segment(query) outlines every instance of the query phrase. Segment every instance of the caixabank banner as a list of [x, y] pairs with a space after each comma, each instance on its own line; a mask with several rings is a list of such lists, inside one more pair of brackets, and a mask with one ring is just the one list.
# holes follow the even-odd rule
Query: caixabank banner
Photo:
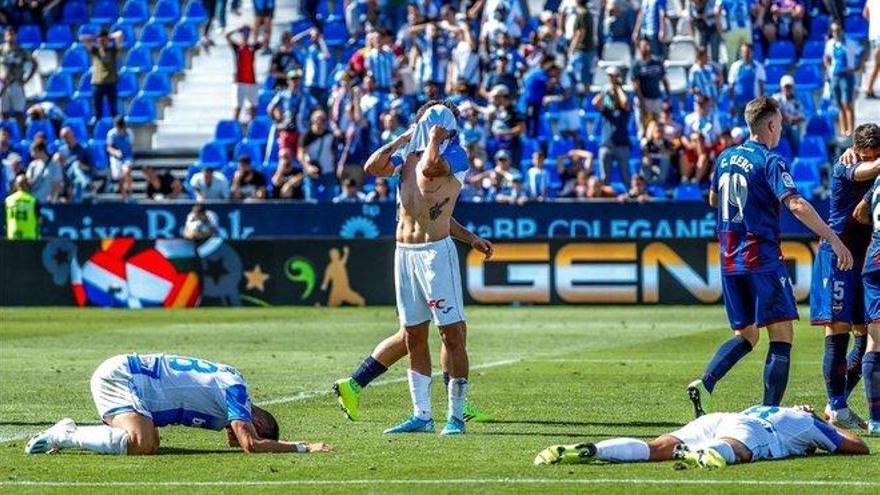
[[[345, 306], [390, 305], [395, 303], [393, 280], [394, 241], [386, 240], [307, 239], [226, 241], [217, 237], [198, 243], [177, 239], [137, 241], [128, 237], [97, 241], [75, 241], [60, 239], [32, 242], [0, 241], [0, 306], [69, 305], [126, 308], [219, 306], [272, 306], [276, 305]], [[560, 240], [497, 243], [494, 257], [490, 260], [459, 242], [464, 297], [467, 304], [716, 304], [722, 300], [718, 242], [697, 239], [628, 241], [570, 241]], [[781, 245], [797, 301], [808, 300], [815, 243], [790, 239]]]

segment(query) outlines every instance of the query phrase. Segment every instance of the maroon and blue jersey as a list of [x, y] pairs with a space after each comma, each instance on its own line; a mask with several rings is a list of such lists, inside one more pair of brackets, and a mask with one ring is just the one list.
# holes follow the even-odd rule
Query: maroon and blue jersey
[[778, 269], [782, 264], [780, 241], [779, 208], [781, 201], [798, 193], [783, 157], [769, 150], [765, 145], [750, 139], [742, 144], [724, 150], [719, 157], [712, 182], [712, 188], [718, 200], [717, 213], [717, 231], [720, 245], [722, 273], [727, 274], [759, 273]]
[[848, 167], [838, 161], [833, 166], [831, 176], [831, 191], [828, 224], [857, 258], [863, 254], [871, 236], [871, 228], [859, 223], [852, 216], [854, 210], [858, 203], [872, 187], [872, 181], [855, 181], [854, 175], [857, 165]]
[[872, 228], [873, 231], [870, 243], [868, 247], [862, 272], [864, 274], [880, 271], [880, 209], [880, 178], [877, 178], [869, 190], [863, 197], [870, 205]]

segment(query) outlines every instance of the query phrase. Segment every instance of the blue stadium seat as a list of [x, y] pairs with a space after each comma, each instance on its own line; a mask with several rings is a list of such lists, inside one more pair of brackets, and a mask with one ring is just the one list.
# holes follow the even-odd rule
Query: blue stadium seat
[[231, 149], [234, 144], [242, 140], [242, 134], [240, 124], [233, 120], [219, 120], [215, 129], [214, 143], [219, 143]]
[[272, 125], [272, 121], [265, 115], [260, 115], [253, 119], [248, 126], [246, 136], [247, 140], [252, 143], [259, 143], [261, 147], [265, 147]]
[[173, 46], [183, 49], [189, 49], [195, 46], [199, 38], [197, 27], [195, 23], [184, 21], [182, 21], [176, 25], [172, 33], [170, 44]]
[[19, 27], [17, 34], [18, 43], [24, 50], [35, 50], [42, 44], [43, 40], [41, 32], [38, 26], [34, 25], [23, 25]]
[[142, 88], [140, 94], [155, 99], [167, 97], [171, 94], [172, 90], [171, 82], [167, 73], [157, 71], [153, 71], [147, 75]]
[[790, 163], [793, 158], [793, 151], [790, 142], [784, 137], [780, 139], [780, 140], [777, 146], [773, 151], [783, 157], [787, 163]]
[[91, 98], [93, 95], [93, 88], [91, 80], [91, 71], [87, 71], [80, 76], [78, 82], [76, 91], [73, 95], [73, 99], [87, 98]]
[[138, 74], [150, 72], [153, 68], [153, 63], [151, 51], [147, 48], [137, 43], [129, 52], [125, 63], [125, 67], [134, 73]]
[[859, 42], [867, 39], [868, 31], [868, 21], [860, 14], [850, 14], [844, 20], [844, 29], [846, 37]]
[[117, 94], [119, 98], [132, 98], [139, 92], [137, 75], [133, 72], [124, 68], [119, 74], [117, 85]]
[[554, 136], [551, 140], [548, 146], [547, 158], [554, 161], [557, 157], [566, 155], [570, 151], [575, 148], [575, 144], [573, 140], [561, 138], [560, 136]]
[[296, 21], [292, 22], [290, 31], [294, 36], [310, 29], [314, 26], [311, 20], [306, 17], [301, 17]]
[[46, 84], [46, 88], [44, 94], [44, 99], [57, 100], [61, 100], [69, 98], [73, 95], [74, 89], [72, 80], [70, 74], [59, 72], [51, 76]]
[[833, 126], [826, 116], [822, 115], [816, 115], [808, 120], [805, 133], [807, 135], [818, 136], [824, 140], [825, 140], [835, 137], [835, 131]]
[[166, 45], [168, 38], [163, 24], [156, 22], [150, 22], [142, 27], [139, 39], [139, 44], [144, 47], [151, 49], [158, 49]]
[[200, 150], [198, 162], [200, 166], [211, 165], [218, 167], [226, 164], [228, 160], [228, 156], [226, 148], [223, 144], [214, 142], [204, 144]]
[[814, 40], [824, 42], [827, 38], [830, 26], [830, 18], [826, 15], [820, 15], [812, 18], [808, 32], [808, 40]]
[[815, 91], [822, 89], [824, 82], [824, 76], [821, 69], [822, 65], [818, 63], [812, 63], [810, 64], [803, 64], [799, 65], [795, 72], [794, 77], [796, 84], [796, 88], [800, 90]]
[[792, 161], [792, 177], [799, 186], [804, 185], [811, 189], [819, 185], [821, 179], [819, 169], [819, 160], [797, 158]]
[[825, 43], [820, 40], [807, 40], [804, 45], [801, 56], [798, 63], [801, 65], [812, 64], [817, 64], [821, 65], [824, 58]]
[[813, 135], [806, 135], [801, 143], [800, 150], [800, 158], [816, 160], [822, 163], [827, 163], [829, 160], [829, 155], [826, 141], [820, 137]]
[[89, 139], [88, 132], [88, 128], [84, 119], [75, 117], [69, 117], [63, 121], [63, 127], [70, 127], [78, 141], [85, 142]]
[[77, 31], [77, 37], [90, 36], [95, 37], [100, 33], [101, 27], [99, 24], [88, 23], [80, 26]]
[[696, 201], [703, 202], [703, 195], [699, 186], [694, 184], [680, 184], [673, 190], [673, 199], [676, 201]]
[[90, 67], [90, 56], [86, 49], [81, 44], [77, 43], [70, 46], [65, 52], [63, 56], [60, 70], [74, 75], [88, 71]]
[[137, 37], [135, 33], [134, 26], [127, 24], [121, 24], [117, 23], [110, 27], [110, 32], [114, 32], [118, 31], [122, 33], [122, 41], [120, 45], [123, 48], [129, 48], [135, 45], [137, 41]]
[[92, 157], [94, 169], [99, 172], [107, 170], [109, 167], [109, 158], [106, 149], [106, 140], [96, 138], [88, 140], [88, 144]]
[[9, 132], [11, 141], [16, 142], [20, 141], [22, 137], [22, 132], [17, 121], [13, 117], [1, 122], [0, 123], [0, 127], [7, 129]]
[[272, 163], [277, 165], [279, 152], [279, 144], [278, 140], [273, 140], [269, 152], [268, 156], [264, 157], [264, 167], [271, 166]]
[[65, 3], [62, 12], [61, 20], [64, 24], [71, 25], [80, 25], [88, 22], [89, 18], [87, 4], [83, 1], [73, 0]]
[[329, 22], [324, 25], [323, 30], [324, 38], [327, 46], [333, 48], [343, 46], [348, 41], [349, 37], [344, 22], [340, 21]]
[[104, 117], [96, 122], [95, 126], [93, 130], [93, 139], [104, 141], [108, 132], [113, 128], [113, 119], [110, 117]]
[[274, 92], [262, 90], [258, 94], [258, 102], [256, 110], [256, 115], [266, 115], [268, 105], [274, 96]]
[[116, 0], [99, 0], [94, 7], [89, 21], [94, 24], [105, 25], [109, 25], [116, 22], [119, 15], [119, 8]]
[[156, 4], [153, 10], [151, 21], [166, 24], [172, 24], [178, 21], [181, 16], [180, 2], [177, 0], [159, 0]]
[[27, 126], [25, 134], [25, 140], [32, 141], [38, 132], [42, 132], [45, 134], [47, 141], [51, 142], [55, 140], [56, 138], [54, 127], [48, 119], [30, 121]]
[[151, 98], [144, 96], [137, 96], [131, 103], [128, 114], [126, 119], [128, 123], [135, 125], [140, 124], [149, 124], [156, 121], [157, 115], [155, 104]]
[[70, 27], [65, 24], [56, 24], [49, 28], [46, 35], [46, 40], [42, 45], [43, 48], [55, 50], [63, 50], [69, 47], [74, 41]]
[[236, 159], [241, 156], [246, 155], [250, 157], [252, 164], [261, 164], [263, 161], [263, 152], [262, 154], [263, 147], [256, 143], [245, 140], [238, 143], [235, 147], [233, 153], [233, 159]]
[[799, 101], [802, 103], [805, 116], [808, 119], [815, 115], [817, 111], [813, 94], [809, 92], [801, 91], [796, 91], [796, 95]]
[[70, 118], [81, 118], [89, 121], [92, 117], [92, 103], [90, 99], [86, 98], [73, 98], [67, 105], [65, 109], [65, 115]]
[[156, 71], [172, 74], [180, 72], [184, 69], [185, 61], [180, 49], [173, 46], [166, 46], [160, 53], [155, 68]]
[[765, 93], [772, 95], [780, 90], [780, 78], [787, 73], [787, 67], [779, 65], [775, 65], [771, 66], [767, 66], [765, 70], [766, 77], [765, 88]]
[[207, 12], [203, 4], [198, 0], [191, 0], [185, 5], [183, 19], [189, 21], [193, 21], [197, 23], [201, 23], [207, 20], [208, 16]]
[[795, 46], [792, 41], [784, 40], [780, 40], [771, 44], [764, 62], [766, 66], [777, 66], [775, 65], [789, 66], [794, 63], [797, 56]]
[[119, 22], [123, 24], [142, 25], [149, 19], [149, 9], [145, 0], [128, 0], [124, 5], [120, 14]]

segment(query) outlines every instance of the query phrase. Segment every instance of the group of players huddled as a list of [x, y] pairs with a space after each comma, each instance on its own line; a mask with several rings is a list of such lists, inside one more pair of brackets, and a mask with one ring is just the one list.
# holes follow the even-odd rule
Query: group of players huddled
[[[848, 430], [866, 427], [870, 435], [880, 435], [880, 216], [880, 155], [880, 127], [871, 123], [856, 128], [853, 145], [833, 167], [830, 225], [799, 195], [783, 159], [773, 151], [780, 139], [783, 121], [776, 101], [762, 96], [747, 104], [745, 116], [752, 138], [721, 153], [710, 190], [710, 203], [717, 208], [724, 299], [734, 336], [720, 347], [701, 378], [686, 388], [697, 419], [678, 430], [649, 442], [628, 438], [550, 447], [538, 454], [535, 464], [677, 460], [687, 467], [717, 468], [737, 463], [802, 455], [819, 449], [837, 454], [868, 454], [866, 443]], [[365, 165], [366, 172], [378, 176], [398, 176], [398, 221], [394, 271], [399, 331], [379, 344], [350, 377], [335, 382], [333, 389], [348, 418], [357, 421], [362, 390], [403, 356], [409, 356], [408, 379], [414, 414], [385, 434], [427, 433], [435, 431], [431, 410], [432, 367], [428, 345], [429, 325], [432, 321], [442, 334], [441, 365], [450, 403], [442, 436], [465, 434], [466, 421], [492, 419], [467, 403], [469, 367], [459, 262], [452, 238], [465, 242], [489, 259], [495, 247], [454, 221], [453, 212], [467, 167], [467, 155], [458, 143], [458, 108], [445, 101], [430, 101], [419, 110], [416, 124], [406, 133], [374, 152]], [[252, 404], [245, 381], [235, 368], [195, 358], [160, 354], [128, 354], [108, 359], [94, 373], [90, 386], [103, 425], [81, 427], [68, 418], [32, 438], [25, 449], [29, 454], [76, 448], [111, 454], [156, 454], [159, 446], [158, 427], [175, 424], [227, 431], [229, 444], [248, 452], [297, 452], [332, 451], [326, 443], [280, 442], [278, 425], [271, 414]], [[779, 203], [821, 238], [813, 274], [811, 321], [826, 328], [825, 374], [829, 400], [823, 419], [809, 406], [780, 407], [788, 383], [794, 321], [799, 316], [780, 246]], [[768, 329], [770, 344], [765, 367], [763, 404], [738, 413], [708, 413], [717, 382], [756, 345], [761, 327]], [[865, 425], [846, 404], [861, 375], [864, 379], [871, 420]], [[856, 334], [856, 345], [847, 356], [850, 332]]]

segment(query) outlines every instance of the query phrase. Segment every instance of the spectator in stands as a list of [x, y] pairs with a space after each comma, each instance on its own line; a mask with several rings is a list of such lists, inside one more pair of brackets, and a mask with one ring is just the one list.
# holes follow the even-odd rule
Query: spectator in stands
[[[360, 88], [354, 87], [353, 92], [353, 98], [348, 107], [348, 123], [341, 141], [342, 147], [337, 167], [340, 179], [352, 178], [360, 188], [364, 182], [364, 172], [363, 165], [379, 144], [379, 137], [385, 133], [376, 133], [376, 126], [365, 117], [362, 106], [358, 103], [373, 97], [371, 94], [361, 98]], [[391, 122], [386, 125], [394, 128], [389, 130], [389, 138], [392, 133], [399, 135], [406, 130], [395, 126], [393, 122], [397, 119], [390, 114], [386, 114]], [[383, 130], [386, 124], [382, 124]]]
[[461, 143], [467, 152], [471, 161], [478, 161], [485, 162], [487, 159], [487, 153], [486, 149], [487, 137], [486, 127], [477, 109], [473, 103], [469, 102], [459, 108], [463, 119], [460, 132]]
[[204, 165], [201, 171], [193, 175], [190, 180], [190, 187], [194, 194], [197, 201], [218, 200], [227, 200], [230, 196], [230, 191], [229, 182], [223, 174], [217, 173], [212, 165]]
[[491, 91], [499, 86], [503, 86], [507, 91], [508, 96], [517, 94], [518, 88], [518, 81], [516, 76], [509, 68], [512, 64], [512, 58], [509, 54], [503, 53], [496, 54], [494, 68], [484, 79], [483, 91], [482, 94], [487, 97], [491, 98]]
[[619, 170], [621, 179], [625, 183], [629, 183], [630, 177], [629, 163], [630, 155], [630, 142], [628, 129], [631, 116], [630, 102], [626, 92], [623, 88], [621, 73], [617, 67], [611, 66], [605, 69], [609, 79], [609, 83], [593, 97], [592, 103], [602, 116], [602, 132], [599, 155], [603, 173], [602, 180], [609, 184], [611, 179], [613, 167], [617, 166]]
[[[249, 103], [249, 116], [248, 120], [252, 119], [258, 103], [257, 99], [258, 89], [254, 67], [255, 57], [258, 50], [263, 47], [264, 43], [257, 39], [251, 43], [251, 28], [245, 25], [234, 31], [226, 34], [227, 42], [235, 54], [235, 63], [236, 103], [233, 113], [234, 120], [239, 121], [242, 108], [245, 102]], [[234, 36], [238, 32], [240, 41], [235, 41]]]
[[[726, 30], [723, 31], [722, 36], [726, 49], [728, 66], [740, 57], [740, 45], [752, 43], [752, 19], [750, 9], [753, 0], [715, 0], [715, 8], [718, 13], [719, 18], [726, 21]], [[713, 62], [720, 62], [717, 59]]]
[[237, 158], [238, 166], [233, 176], [230, 192], [231, 198], [237, 200], [261, 200], [266, 198], [266, 179], [262, 172], [253, 169], [249, 155], [243, 154]]
[[868, 20], [868, 38], [871, 52], [870, 56], [873, 63], [872, 70], [867, 83], [866, 96], [869, 98], [876, 98], [874, 87], [877, 78], [880, 73], [880, 1], [876, 0], [868, 0], [865, 4], [862, 15]]
[[576, 4], [573, 14], [573, 22], [568, 52], [568, 62], [576, 79], [578, 93], [584, 93], [589, 87], [592, 82], [592, 68], [596, 50], [596, 23], [588, 4], [588, 0], [575, 0]]
[[781, 77], [780, 82], [781, 91], [772, 96], [779, 104], [780, 111], [783, 119], [782, 126], [782, 136], [788, 141], [795, 156], [799, 155], [802, 132], [802, 127], [806, 120], [805, 112], [803, 104], [795, 92], [795, 81], [792, 76], [787, 74]]
[[37, 200], [41, 204], [57, 202], [61, 196], [64, 183], [64, 179], [62, 167], [63, 159], [59, 153], [56, 153], [51, 160], [45, 160], [43, 156], [35, 156], [30, 162], [26, 171], [27, 180], [32, 194]]
[[709, 49], [713, 61], [718, 61], [720, 56], [719, 52], [721, 40], [720, 31], [719, 32], [721, 22], [719, 10], [715, 6], [716, 0], [688, 0], [688, 12], [694, 36], [695, 44], [699, 47]]
[[641, 38], [647, 41], [650, 54], [659, 57], [663, 57], [665, 53], [665, 49], [666, 33], [665, 34], [667, 16], [666, 9], [666, 0], [641, 0], [637, 12], [634, 30], [631, 37], [633, 45], [636, 45]]
[[531, 160], [531, 166], [527, 171], [527, 191], [529, 196], [537, 201], [543, 201], [549, 197], [550, 193], [550, 177], [548, 173], [544, 168], [546, 156], [544, 151], [539, 147], [532, 153]]
[[25, 173], [26, 169], [24, 167], [22, 156], [16, 152], [10, 152], [4, 157], [2, 162], [3, 168], [3, 178], [6, 191], [13, 189], [13, 184], [16, 177]]
[[342, 189], [339, 195], [335, 196], [332, 200], [333, 203], [357, 203], [364, 202], [365, 198], [364, 193], [360, 191], [357, 182], [353, 179], [347, 178], [342, 183]]
[[544, 99], [547, 93], [547, 88], [548, 82], [551, 77], [558, 77], [559, 69], [555, 65], [553, 56], [546, 56], [540, 61], [540, 66], [531, 69], [523, 76], [523, 91], [522, 98], [525, 104], [526, 112], [526, 134], [531, 138], [536, 138], [540, 129], [540, 124], [544, 109]]
[[[36, 73], [38, 68], [37, 62], [33, 55], [20, 47], [17, 42], [17, 33], [15, 28], [9, 27], [4, 31], [4, 43], [0, 48], [0, 89], [0, 114], [4, 120], [13, 117], [17, 120], [20, 127], [24, 128], [25, 119], [24, 114], [26, 101], [24, 87]], [[29, 71], [24, 71], [29, 64]]]
[[391, 194], [390, 187], [386, 178], [380, 177], [375, 181], [373, 190], [366, 194], [364, 201], [370, 203], [391, 203], [394, 199]]
[[121, 116], [114, 117], [114, 127], [106, 134], [106, 148], [109, 159], [111, 179], [119, 183], [119, 191], [123, 201], [126, 201], [132, 192], [133, 181], [132, 177], [133, 159], [133, 134], [126, 126], [125, 119]]
[[512, 188], [514, 179], [521, 179], [522, 175], [519, 169], [512, 166], [511, 154], [505, 149], [500, 149], [494, 154], [495, 164], [492, 175], [497, 178], [502, 189], [508, 189]]
[[[217, 0], [201, 0], [206, 12], [207, 18], [203, 25], [203, 34], [200, 43], [207, 53], [215, 44], [211, 37], [211, 31], [216, 14], [217, 6]], [[224, 19], [224, 25], [220, 29], [225, 30], [225, 16]]]
[[276, 94], [267, 106], [267, 111], [270, 117], [275, 121], [275, 125], [278, 130], [279, 148], [290, 150], [292, 154], [296, 154], [301, 130], [307, 127], [305, 120], [308, 115], [308, 110], [312, 105], [310, 101], [311, 97], [299, 90], [302, 77], [302, 70], [294, 69], [287, 73], [287, 89]]
[[606, 0], [605, 7], [603, 29], [603, 37], [606, 41], [622, 41], [626, 42], [631, 41], [631, 37], [636, 27], [634, 5], [628, 0]]
[[743, 44], [740, 48], [740, 59], [731, 64], [728, 74], [728, 82], [732, 106], [731, 111], [733, 116], [741, 121], [746, 104], [756, 97], [763, 96], [766, 77], [764, 66], [753, 58], [752, 44]]
[[297, 157], [305, 172], [305, 188], [307, 200], [324, 200], [333, 198], [337, 184], [336, 161], [333, 155], [333, 135], [327, 127], [327, 122], [326, 114], [321, 110], [316, 110], [311, 113], [309, 120], [309, 129], [300, 139]]
[[270, 73], [275, 81], [275, 90], [283, 89], [285, 85], [286, 75], [292, 70], [298, 68], [299, 64], [297, 60], [292, 41], [293, 35], [286, 31], [282, 33], [280, 45], [272, 56], [270, 64]]
[[296, 35], [293, 39], [293, 44], [298, 45], [305, 36], [310, 36], [310, 44], [300, 51], [300, 58], [304, 71], [304, 86], [309, 93], [325, 110], [332, 81], [330, 77], [332, 66], [332, 56], [321, 33], [317, 27]]
[[650, 184], [663, 185], [668, 181], [672, 163], [672, 157], [674, 153], [673, 144], [664, 136], [662, 123], [658, 122], [653, 122], [648, 125], [645, 137], [641, 139], [642, 155], [642, 170], [640, 175]]
[[10, 154], [14, 152], [14, 149], [9, 130], [4, 126], [0, 126], [0, 160], [4, 160]]
[[544, 98], [543, 106], [554, 113], [558, 122], [558, 129], [553, 133], [557, 132], [569, 140], [577, 140], [581, 125], [581, 121], [579, 99], [575, 92], [576, 78], [573, 72], [569, 70], [562, 70], [555, 65], [548, 80], [547, 94]]
[[466, 18], [460, 15], [454, 28], [453, 32], [457, 40], [451, 54], [450, 74], [448, 80], [466, 84], [466, 92], [470, 97], [474, 97], [480, 82], [480, 71], [481, 61], [479, 56], [478, 47]]
[[111, 33], [106, 29], [102, 29], [97, 38], [97, 45], [91, 35], [84, 34], [81, 39], [85, 47], [89, 52], [91, 57], [91, 81], [93, 88], [93, 100], [95, 121], [100, 120], [104, 115], [104, 102], [106, 101], [111, 118], [117, 116], [117, 84], [118, 78], [117, 57], [119, 53], [119, 46], [124, 42], [124, 34], [120, 31]]
[[791, 39], [799, 51], [802, 46], [805, 38], [806, 32], [804, 24], [805, 10], [802, 0], [773, 0], [771, 11], [773, 23], [764, 24], [764, 33], [765, 39], [769, 42], [773, 42], [778, 38], [787, 39]]
[[592, 152], [582, 149], [574, 149], [569, 151], [564, 157], [557, 157], [557, 172], [563, 185], [562, 191], [559, 195], [564, 197], [571, 196], [577, 177], [579, 171], [583, 170], [592, 175], [594, 156]]
[[275, 171], [271, 180], [273, 188], [273, 197], [277, 199], [290, 199], [301, 200], [305, 198], [303, 188], [303, 183], [304, 177], [302, 169], [295, 165], [292, 152], [288, 149], [283, 148], [279, 150], [279, 161]]
[[704, 47], [697, 48], [696, 64], [691, 67], [688, 76], [688, 90], [693, 96], [704, 95], [709, 99], [713, 106], [716, 104], [721, 92], [723, 81], [721, 72], [715, 64], [709, 61], [708, 50]]
[[[254, 18], [254, 34], [257, 39], [262, 39], [266, 40], [265, 46], [263, 54], [271, 54], [271, 50], [269, 46], [272, 30], [272, 21], [274, 16], [275, 4], [275, 0], [253, 0]], [[265, 35], [261, 38], [261, 31], [265, 31]]]
[[401, 135], [406, 132], [407, 128], [401, 124], [399, 115], [394, 111], [390, 111], [382, 114], [380, 118], [382, 126], [382, 131], [380, 137], [380, 143], [384, 145], [392, 141]]
[[[423, 85], [433, 82], [439, 90], [446, 87], [447, 67], [450, 56], [450, 51], [439, 27], [434, 23], [424, 24], [423, 34], [417, 36], [414, 42], [417, 53], [415, 65], [415, 78], [417, 83]], [[422, 26], [413, 26], [410, 33], [417, 34]]]
[[180, 198], [183, 192], [183, 187], [180, 181], [167, 169], [160, 175], [151, 165], [144, 165], [143, 170], [146, 186], [146, 198], [153, 200], [172, 200]]
[[648, 39], [641, 39], [638, 45], [638, 55], [632, 65], [631, 73], [633, 90], [636, 96], [636, 104], [637, 116], [640, 127], [640, 133], [644, 135], [645, 128], [649, 122], [656, 120], [663, 107], [664, 98], [670, 95], [669, 83], [662, 60], [658, 57], [652, 54]]
[[841, 25], [835, 21], [831, 23], [829, 31], [830, 36], [826, 43], [824, 55], [824, 62], [831, 87], [832, 97], [839, 108], [838, 131], [840, 135], [848, 137], [852, 135], [855, 121], [853, 107], [855, 87], [855, 74], [860, 71], [860, 62], [857, 58], [859, 48], [855, 41], [845, 38]]
[[[88, 148], [78, 141], [72, 129], [64, 126], [61, 131], [60, 136], [63, 143], [59, 150], [65, 161], [65, 174], [71, 187], [70, 196], [72, 202], [78, 203], [86, 199], [91, 199], [96, 185], [91, 152]], [[35, 142], [32, 147], [36, 144], [41, 144], [41, 154], [48, 153], [46, 144]], [[41, 159], [48, 160], [48, 155]], [[30, 156], [34, 156], [33, 149]]]
[[67, 118], [65, 112], [61, 109], [59, 105], [52, 101], [43, 101], [32, 105], [28, 108], [26, 113], [27, 117], [26, 124], [29, 125], [33, 121], [47, 119], [50, 121], [56, 134], [60, 133], [61, 128], [65, 119]]
[[684, 150], [684, 160], [682, 161], [681, 176], [683, 182], [701, 183], [709, 177], [711, 169], [713, 147], [722, 130], [718, 113], [713, 111], [711, 103], [706, 96], [698, 96], [696, 100], [696, 109], [685, 117], [685, 124], [684, 135], [682, 139]]
[[637, 174], [632, 176], [628, 190], [624, 193], [617, 196], [617, 201], [622, 203], [627, 202], [634, 202], [643, 203], [651, 200], [651, 196], [647, 190], [645, 180], [641, 175]]
[[380, 33], [376, 32], [372, 32], [366, 35], [367, 48], [365, 56], [365, 68], [367, 73], [372, 77], [375, 84], [375, 90], [384, 93], [390, 93], [396, 75], [397, 67], [396, 58], [390, 46], [381, 41]]
[[203, 203], [198, 203], [193, 206], [191, 211], [187, 216], [182, 232], [183, 239], [197, 242], [206, 240], [219, 234], [219, 220], [216, 213], [207, 209]]
[[516, 205], [522, 205], [526, 203], [530, 200], [529, 193], [523, 186], [523, 181], [521, 176], [518, 176], [513, 179], [509, 188], [502, 189], [495, 197], [495, 201], [499, 203], [504, 203]]
[[491, 103], [486, 110], [486, 119], [489, 123], [489, 130], [491, 137], [487, 142], [487, 151], [492, 152], [502, 149], [510, 152], [512, 160], [518, 163], [520, 157], [521, 143], [521, 136], [525, 130], [525, 121], [517, 111], [506, 87], [498, 84], [491, 92]]

